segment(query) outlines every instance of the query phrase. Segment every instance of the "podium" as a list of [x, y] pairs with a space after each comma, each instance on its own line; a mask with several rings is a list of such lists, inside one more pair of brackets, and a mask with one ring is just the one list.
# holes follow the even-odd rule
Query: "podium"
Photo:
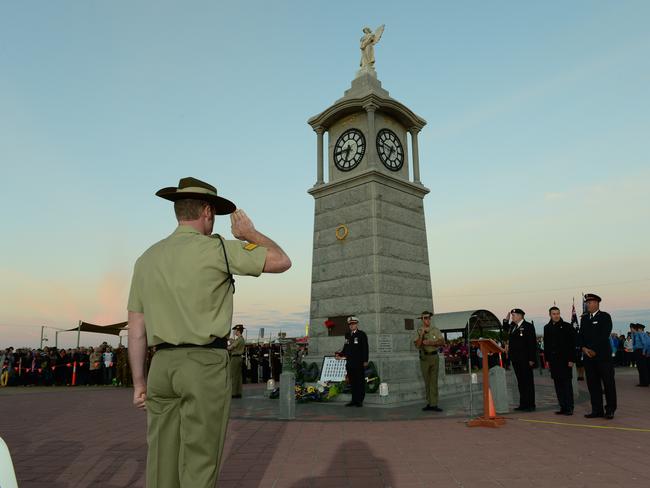
[[497, 417], [495, 412], [490, 412], [490, 404], [491, 402], [489, 384], [489, 375], [488, 354], [495, 353], [505, 353], [504, 349], [491, 339], [479, 339], [475, 340], [471, 340], [471, 344], [479, 347], [482, 353], [483, 387], [483, 405], [484, 409], [483, 416], [469, 420], [467, 425], [470, 427], [498, 427], [505, 424], [505, 418], [501, 417]]

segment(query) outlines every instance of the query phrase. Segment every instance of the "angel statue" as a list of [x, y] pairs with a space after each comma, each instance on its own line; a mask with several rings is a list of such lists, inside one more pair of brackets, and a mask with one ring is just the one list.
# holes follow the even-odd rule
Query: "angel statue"
[[384, 31], [385, 25], [380, 25], [373, 34], [372, 30], [368, 27], [363, 28], [364, 35], [360, 41], [361, 56], [360, 65], [361, 69], [374, 70], [375, 59], [374, 52], [374, 45], [379, 42]]

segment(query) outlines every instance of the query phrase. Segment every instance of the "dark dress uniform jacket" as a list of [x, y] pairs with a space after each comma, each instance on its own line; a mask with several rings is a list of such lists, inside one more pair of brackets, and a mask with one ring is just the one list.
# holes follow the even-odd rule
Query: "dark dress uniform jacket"
[[586, 347], [594, 351], [597, 355], [591, 360], [604, 361], [612, 361], [611, 352], [610, 337], [612, 329], [612, 320], [610, 314], [599, 310], [591, 319], [589, 313], [583, 314], [581, 318], [580, 327], [578, 335], [578, 344], [580, 348]]
[[353, 333], [349, 331], [345, 333], [345, 343], [341, 353], [347, 360], [347, 365], [351, 367], [362, 365], [362, 363], [367, 362], [369, 357], [368, 342], [366, 333], [358, 329]]
[[575, 331], [572, 325], [562, 320], [557, 324], [550, 321], [544, 328], [544, 352], [550, 366], [551, 375], [553, 379], [570, 379], [572, 376], [572, 368], [568, 368], [568, 362], [575, 362], [576, 356], [576, 344]]
[[509, 357], [512, 363], [526, 363], [529, 361], [536, 362], [537, 352], [537, 346], [535, 329], [532, 324], [524, 320], [519, 328], [515, 324], [511, 324], [511, 328], [509, 336]]

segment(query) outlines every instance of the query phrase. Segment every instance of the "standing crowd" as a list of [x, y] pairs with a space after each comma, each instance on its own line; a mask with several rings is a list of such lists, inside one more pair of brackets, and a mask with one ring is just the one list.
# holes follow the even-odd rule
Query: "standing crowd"
[[102, 385], [131, 386], [131, 372], [129, 366], [127, 348], [121, 345], [115, 349], [105, 342], [96, 347], [82, 347], [70, 349], [47, 347], [40, 349], [18, 348], [8, 347], [0, 352], [0, 386], [69, 386]]

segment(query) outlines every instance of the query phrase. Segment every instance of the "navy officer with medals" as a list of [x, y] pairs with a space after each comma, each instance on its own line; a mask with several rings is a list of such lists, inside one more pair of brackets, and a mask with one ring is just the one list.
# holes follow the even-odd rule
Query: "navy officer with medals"
[[504, 326], [509, 328], [507, 351], [516, 376], [520, 398], [519, 405], [515, 410], [524, 411], [534, 411], [536, 407], [535, 402], [535, 390], [533, 372], [536, 362], [537, 349], [536, 334], [533, 324], [524, 320], [525, 312], [519, 308], [515, 308], [510, 311], [511, 319], [510, 325], [504, 319]]
[[345, 342], [342, 351], [336, 354], [337, 359], [346, 359], [346, 369], [352, 392], [352, 401], [346, 404], [347, 407], [355, 406], [362, 407], [365, 396], [365, 369], [368, 365], [369, 353], [367, 335], [362, 331], [358, 329], [358, 319], [354, 316], [351, 316], [346, 319], [350, 330], [345, 335]]
[[[613, 419], [617, 404], [617, 400], [613, 362], [611, 352], [610, 337], [612, 330], [612, 320], [609, 313], [599, 310], [601, 299], [598, 295], [590, 293], [584, 296], [587, 312], [582, 315], [578, 335], [578, 344], [583, 354], [586, 379], [591, 401], [591, 412], [585, 415], [586, 418], [593, 418], [604, 417], [608, 419]], [[607, 404], [603, 408], [603, 389]]]

